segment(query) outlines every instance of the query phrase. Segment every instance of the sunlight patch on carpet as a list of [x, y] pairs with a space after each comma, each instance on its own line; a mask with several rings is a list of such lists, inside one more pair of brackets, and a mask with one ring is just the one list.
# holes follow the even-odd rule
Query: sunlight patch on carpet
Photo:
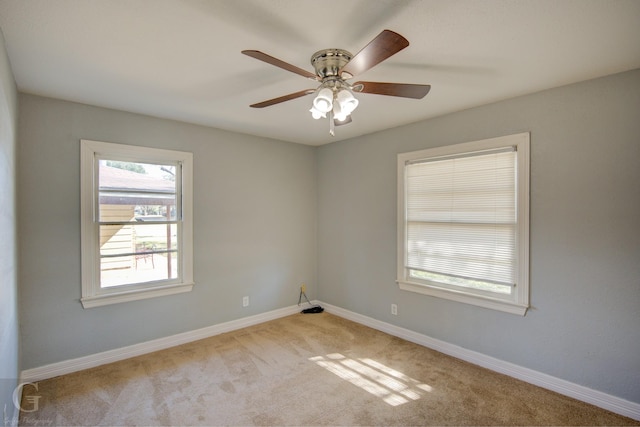
[[426, 392], [431, 392], [433, 388], [398, 371], [388, 367], [374, 360], [368, 358], [350, 359], [336, 352], [325, 356], [316, 356], [309, 359], [330, 372], [373, 395], [378, 397], [391, 406], [398, 406], [413, 400], [418, 400]]

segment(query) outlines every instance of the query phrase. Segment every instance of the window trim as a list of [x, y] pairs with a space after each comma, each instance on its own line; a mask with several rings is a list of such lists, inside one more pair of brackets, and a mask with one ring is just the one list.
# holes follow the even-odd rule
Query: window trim
[[[530, 156], [530, 133], [523, 133], [476, 141], [398, 154], [397, 173], [397, 195], [398, 199], [397, 222], [397, 283], [400, 289], [505, 312], [524, 316], [529, 306], [529, 254]], [[438, 287], [425, 283], [413, 281], [409, 278], [405, 267], [407, 234], [405, 200], [405, 166], [407, 162], [419, 159], [447, 156], [497, 149], [504, 147], [515, 147], [517, 152], [517, 170], [516, 174], [517, 184], [517, 226], [516, 230], [517, 248], [517, 285], [512, 300], [466, 292], [462, 289], [450, 289]]]
[[[80, 300], [85, 309], [105, 305], [188, 292], [193, 289], [193, 215], [192, 211], [193, 199], [193, 153], [81, 139], [81, 163], [80, 167], [81, 177], [81, 268], [82, 296]], [[152, 282], [131, 286], [100, 288], [100, 278], [99, 225], [97, 221], [97, 205], [95, 196], [97, 192], [97, 166], [96, 158], [101, 158], [106, 156], [125, 161], [152, 162], [179, 162], [182, 170], [181, 178], [182, 230], [179, 250], [181, 254], [179, 258], [182, 280], [176, 283]]]

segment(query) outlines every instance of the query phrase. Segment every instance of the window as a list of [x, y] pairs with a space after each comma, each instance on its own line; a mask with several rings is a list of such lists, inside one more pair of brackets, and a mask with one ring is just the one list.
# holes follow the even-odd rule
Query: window
[[86, 308], [190, 291], [193, 286], [192, 259], [192, 153], [92, 141], [81, 140], [81, 210], [82, 304]]
[[529, 133], [508, 136], [406, 153], [398, 154], [398, 284], [401, 289], [522, 315], [527, 312], [529, 295], [528, 285], [529, 209]]

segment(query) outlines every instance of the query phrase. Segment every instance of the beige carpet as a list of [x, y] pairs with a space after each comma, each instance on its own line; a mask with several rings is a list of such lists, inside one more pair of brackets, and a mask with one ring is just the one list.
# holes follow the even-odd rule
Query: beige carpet
[[639, 425], [632, 420], [575, 400], [484, 369], [324, 312], [320, 314], [298, 314], [159, 352], [39, 382], [39, 410], [21, 414], [20, 425], [368, 425]]

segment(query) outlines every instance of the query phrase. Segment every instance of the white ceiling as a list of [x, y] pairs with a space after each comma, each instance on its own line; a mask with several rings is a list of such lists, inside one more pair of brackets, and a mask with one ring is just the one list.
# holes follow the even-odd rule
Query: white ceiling
[[[207, 0], [0, 0], [0, 24], [19, 91], [182, 121], [309, 145], [320, 145], [386, 129], [499, 100], [640, 67], [640, 0]], [[309, 114], [311, 95], [262, 109], [248, 108], [251, 104], [316, 86], [310, 80], [241, 54], [244, 49], [259, 50], [312, 72], [309, 60], [315, 51], [326, 48], [343, 48], [355, 54], [385, 28], [396, 31], [411, 41], [409, 47], [355, 79], [359, 80], [431, 84], [431, 92], [421, 100], [362, 94], [351, 124], [337, 128], [335, 138], [328, 134], [328, 119], [314, 121]]]

